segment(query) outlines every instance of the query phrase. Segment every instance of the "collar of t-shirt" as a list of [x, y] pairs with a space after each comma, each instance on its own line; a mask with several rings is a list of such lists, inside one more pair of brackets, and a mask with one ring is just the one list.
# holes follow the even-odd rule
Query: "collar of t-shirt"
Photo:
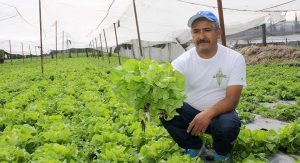
[[196, 59], [202, 62], [211, 62], [217, 59], [220, 54], [219, 54], [221, 50], [221, 47], [218, 42], [217, 46], [217, 50], [216, 54], [212, 57], [207, 59], [200, 57], [197, 53], [196, 49], [192, 51], [192, 55], [196, 58], [198, 58]]

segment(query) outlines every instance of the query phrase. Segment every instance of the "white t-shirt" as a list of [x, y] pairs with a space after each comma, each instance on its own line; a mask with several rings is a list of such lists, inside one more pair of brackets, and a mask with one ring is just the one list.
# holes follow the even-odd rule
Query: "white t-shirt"
[[212, 58], [208, 59], [204, 59], [199, 56], [196, 51], [195, 47], [184, 53], [177, 58], [172, 62], [173, 67], [184, 75], [186, 81], [185, 86], [185, 92], [187, 93], [187, 97], [185, 101], [197, 110], [202, 111], [206, 108], [212, 106], [221, 100], [225, 98], [226, 94], [226, 87], [232, 85], [239, 85], [246, 86], [246, 66], [244, 58], [241, 54], [218, 43], [218, 49], [216, 54]]

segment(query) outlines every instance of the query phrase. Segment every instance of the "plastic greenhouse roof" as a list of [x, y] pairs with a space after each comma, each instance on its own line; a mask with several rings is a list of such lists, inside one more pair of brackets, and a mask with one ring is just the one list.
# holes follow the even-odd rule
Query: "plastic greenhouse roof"
[[[57, 20], [58, 28], [58, 49], [62, 49], [62, 33], [65, 32], [65, 41], [70, 39], [72, 43], [68, 48], [81, 48], [88, 47], [91, 40], [97, 39], [99, 46], [99, 34], [103, 34], [103, 29], [105, 29], [107, 38], [108, 46], [115, 46], [115, 37], [113, 29], [113, 24], [120, 20], [120, 26], [117, 30], [119, 43], [123, 43], [128, 42], [137, 38], [133, 6], [133, 0], [42, 0], [43, 45], [46, 52], [55, 49], [55, 23]], [[136, 4], [140, 30], [142, 40], [153, 42], [173, 42], [177, 39], [182, 43], [189, 41], [191, 37], [187, 23], [188, 18], [200, 10], [210, 10], [217, 14], [217, 0], [136, 0]], [[0, 0], [0, 48], [9, 51], [9, 47], [8, 40], [11, 40], [13, 53], [17, 53], [21, 51], [21, 42], [23, 42], [25, 53], [29, 51], [29, 44], [33, 52], [35, 46], [39, 46], [39, 0]], [[275, 23], [284, 20], [285, 16], [282, 13], [289, 11], [300, 11], [300, 0], [269, 0], [265, 1], [259, 0], [223, 0], [223, 8], [225, 28], [226, 34], [233, 34], [271, 21]]]

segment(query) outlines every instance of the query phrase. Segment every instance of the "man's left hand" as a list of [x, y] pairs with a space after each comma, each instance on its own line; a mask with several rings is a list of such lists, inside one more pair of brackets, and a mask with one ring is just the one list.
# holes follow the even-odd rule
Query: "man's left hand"
[[191, 133], [191, 135], [198, 136], [204, 133], [209, 125], [212, 119], [213, 118], [209, 109], [207, 109], [197, 114], [192, 121], [191, 121], [187, 130], [188, 133]]

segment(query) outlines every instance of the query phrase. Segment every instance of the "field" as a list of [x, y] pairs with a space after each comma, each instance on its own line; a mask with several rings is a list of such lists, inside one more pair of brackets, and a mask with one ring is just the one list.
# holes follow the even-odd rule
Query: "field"
[[[50, 58], [45, 58], [45, 73], [41, 74], [39, 59], [35, 58], [31, 62], [28, 58], [23, 64], [22, 60], [14, 61], [12, 65], [8, 61], [0, 67], [0, 161], [9, 162], [140, 162], [202, 162], [198, 159], [192, 159], [185, 155], [181, 155], [179, 148], [160, 124], [155, 122], [147, 122], [145, 132], [143, 132], [140, 121], [134, 115], [136, 111], [118, 98], [112, 90], [110, 75], [111, 69], [117, 65], [117, 58], [112, 57], [112, 63], [108, 64], [107, 59], [87, 58], [71, 58], [59, 59], [57, 64]], [[300, 137], [300, 75], [299, 64], [273, 64], [269, 65], [247, 66], [247, 86], [243, 92], [238, 108], [243, 124], [242, 129], [234, 147], [233, 156], [235, 162], [267, 162], [267, 156], [280, 151], [291, 154], [299, 161]], [[248, 130], [244, 125], [254, 120], [255, 115], [272, 118], [287, 122], [285, 126], [278, 130]], [[204, 135], [207, 146], [211, 145], [211, 139], [208, 135]], [[276, 105], [272, 109], [262, 104], [266, 102]], [[292, 102], [287, 104], [277, 104], [279, 100]], [[122, 63], [127, 59], [122, 58]]]

